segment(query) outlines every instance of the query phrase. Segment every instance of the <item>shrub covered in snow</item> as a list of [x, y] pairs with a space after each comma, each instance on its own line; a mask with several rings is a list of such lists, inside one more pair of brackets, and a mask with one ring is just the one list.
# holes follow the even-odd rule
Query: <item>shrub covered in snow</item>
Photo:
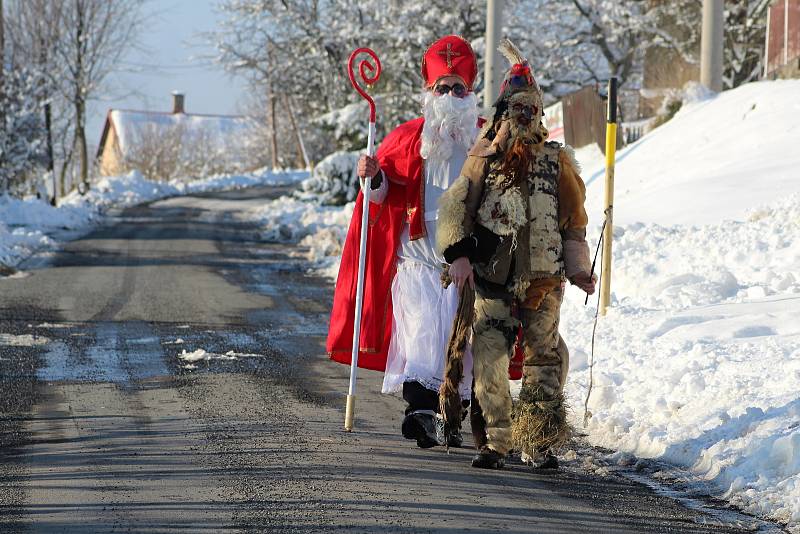
[[689, 81], [682, 88], [662, 90], [650, 94], [659, 94], [663, 96], [663, 100], [661, 105], [648, 129], [652, 129], [661, 126], [673, 118], [684, 105], [698, 102], [712, 98], [715, 93], [709, 89], [695, 81]]
[[44, 166], [45, 131], [41, 111], [41, 81], [39, 76], [24, 69], [17, 69], [5, 74], [0, 87], [0, 112], [3, 119], [3, 128], [0, 134], [0, 192], [26, 193], [29, 178], [38, 169]]
[[359, 185], [356, 174], [357, 163], [360, 155], [360, 151], [339, 151], [331, 154], [322, 160], [314, 169], [310, 178], [302, 182], [302, 190], [301, 197], [308, 200], [313, 200], [326, 205], [343, 205], [355, 199], [359, 189]]
[[365, 126], [368, 115], [368, 107], [365, 101], [361, 101], [354, 103], [348, 104], [323, 115], [313, 120], [314, 124], [333, 137], [338, 147], [347, 150], [353, 150], [365, 146], [367, 142], [366, 130]]

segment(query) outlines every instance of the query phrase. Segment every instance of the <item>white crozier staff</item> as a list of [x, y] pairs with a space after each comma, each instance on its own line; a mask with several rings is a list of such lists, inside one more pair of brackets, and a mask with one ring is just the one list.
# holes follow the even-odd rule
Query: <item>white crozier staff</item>
[[[354, 327], [349, 385], [346, 405], [345, 424], [345, 430], [350, 432], [353, 428], [356, 380], [360, 343], [366, 256], [367, 234], [369, 219], [370, 182], [366, 178], [361, 182], [362, 196], [362, 215], [359, 250], [359, 266], [357, 280]], [[381, 65], [377, 54], [371, 49], [362, 47], [355, 50], [350, 56], [348, 63], [348, 73], [350, 81], [357, 92], [369, 103], [370, 113], [368, 129], [367, 156], [374, 156], [374, 139], [376, 128], [376, 107], [373, 99], [357, 82], [354, 69], [355, 58], [362, 53], [369, 55], [374, 64], [365, 59], [359, 63], [359, 74], [365, 84], [370, 87], [379, 79], [381, 72]]]

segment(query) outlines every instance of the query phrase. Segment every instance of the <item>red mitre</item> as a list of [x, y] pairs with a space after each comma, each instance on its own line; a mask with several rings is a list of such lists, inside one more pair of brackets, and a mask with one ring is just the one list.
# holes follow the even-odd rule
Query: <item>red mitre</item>
[[472, 90], [477, 73], [477, 60], [471, 45], [461, 37], [454, 35], [449, 35], [438, 40], [431, 45], [423, 55], [421, 72], [427, 88], [434, 85], [440, 78], [455, 75], [463, 79], [469, 90]]

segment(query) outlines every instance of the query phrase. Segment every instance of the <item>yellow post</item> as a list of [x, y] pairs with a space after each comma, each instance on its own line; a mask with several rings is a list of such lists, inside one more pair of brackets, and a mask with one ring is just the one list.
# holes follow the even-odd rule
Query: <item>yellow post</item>
[[608, 109], [605, 150], [606, 160], [605, 207], [606, 224], [603, 235], [603, 247], [599, 311], [601, 315], [605, 316], [607, 307], [610, 301], [611, 271], [612, 259], [614, 181], [615, 154], [617, 135], [617, 79], [613, 77], [609, 80], [608, 95]]

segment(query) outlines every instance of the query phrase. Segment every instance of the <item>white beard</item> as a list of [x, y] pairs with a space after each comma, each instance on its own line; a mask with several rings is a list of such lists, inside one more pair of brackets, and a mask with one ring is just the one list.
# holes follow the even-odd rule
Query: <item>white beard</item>
[[437, 95], [427, 91], [424, 96], [423, 107], [424, 126], [421, 136], [421, 147], [420, 151], [422, 158], [426, 160], [445, 161], [451, 157], [454, 146], [459, 146], [469, 150], [472, 146], [479, 131], [477, 127], [478, 116], [477, 97], [474, 93], [469, 93], [463, 98], [458, 98], [449, 94]]

